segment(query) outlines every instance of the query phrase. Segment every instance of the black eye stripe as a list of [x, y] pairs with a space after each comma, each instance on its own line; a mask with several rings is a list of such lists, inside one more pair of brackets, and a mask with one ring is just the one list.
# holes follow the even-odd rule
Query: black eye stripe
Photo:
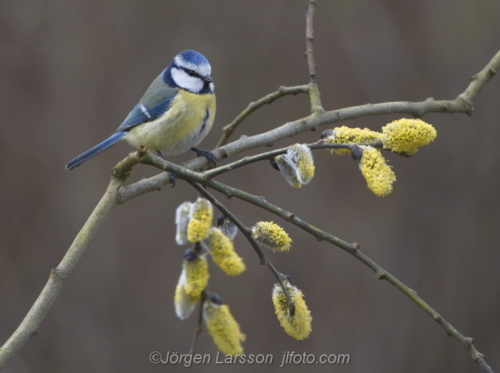
[[193, 77], [197, 77], [201, 79], [202, 77], [196, 72], [194, 70], [183, 68], [183, 69], [188, 75]]

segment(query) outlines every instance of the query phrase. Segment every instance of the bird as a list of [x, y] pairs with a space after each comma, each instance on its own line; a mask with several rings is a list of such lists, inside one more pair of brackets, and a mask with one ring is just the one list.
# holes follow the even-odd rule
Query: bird
[[[215, 165], [216, 159], [212, 152], [195, 148], [206, 136], [213, 125], [216, 109], [216, 101], [212, 76], [212, 68], [207, 58], [202, 54], [193, 50], [185, 50], [176, 55], [170, 64], [155, 78], [138, 103], [130, 112], [123, 122], [110, 137], [70, 161], [64, 168], [68, 171], [72, 170], [120, 141], [124, 140], [134, 147], [142, 145], [155, 152], [161, 157], [177, 155], [193, 150], [199, 156], [204, 156]], [[175, 178], [171, 181], [175, 186]]]

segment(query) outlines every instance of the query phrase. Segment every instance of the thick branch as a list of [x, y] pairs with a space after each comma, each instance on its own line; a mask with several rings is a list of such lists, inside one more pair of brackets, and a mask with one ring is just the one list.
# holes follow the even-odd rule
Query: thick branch
[[[168, 174], [163, 173], [123, 188], [124, 182], [133, 166], [140, 160], [142, 154], [134, 152], [117, 165], [113, 172], [113, 176], [106, 192], [78, 235], [58, 267], [52, 271], [48, 281], [38, 298], [18, 328], [0, 350], [0, 370], [22, 348], [31, 336], [37, 333], [38, 327], [57, 297], [63, 286], [98, 231], [114, 208], [119, 204], [150, 191], [160, 189], [170, 181]], [[401, 113], [420, 117], [429, 112], [465, 113], [469, 115], [473, 114], [473, 103], [484, 87], [500, 68], [500, 52], [498, 52], [481, 72], [474, 76], [467, 89], [454, 100], [435, 101], [431, 98], [421, 102], [394, 102], [365, 105], [326, 112], [313, 110], [313, 115], [288, 123], [268, 132], [238, 140], [215, 150], [214, 154], [219, 159], [261, 146], [271, 146], [277, 141], [310, 130], [315, 130], [321, 126], [355, 118], [375, 115]], [[289, 221], [316, 236], [346, 250], [374, 270], [380, 278], [385, 278], [411, 298], [425, 310], [451, 335], [461, 342], [469, 351], [473, 358], [483, 371], [491, 372], [480, 353], [472, 346], [472, 340], [463, 336], [457, 331], [410, 289], [400, 282], [387, 272], [374, 264], [370, 265], [370, 260], [357, 250], [357, 245], [347, 243], [312, 226], [288, 212], [268, 203], [264, 198], [248, 195], [212, 180], [206, 181], [199, 173], [183, 174], [189, 170], [175, 165], [165, 166], [157, 156], [157, 160], [151, 162], [161, 169], [165, 169], [220, 191], [228, 196], [235, 196], [262, 207]], [[202, 169], [208, 162], [199, 157], [187, 163], [187, 167], [194, 169]], [[310, 83], [309, 93], [315, 86]], [[144, 157], [153, 159], [149, 153]]]
[[[260, 134], [243, 138], [214, 150], [214, 154], [218, 160], [249, 150], [264, 146], [271, 146], [278, 141], [311, 130], [315, 130], [324, 125], [370, 116], [390, 114], [408, 114], [418, 117], [422, 117], [427, 113], [463, 113], [471, 115], [473, 111], [472, 104], [487, 83], [500, 68], [500, 50], [490, 61], [482, 71], [475, 75], [467, 89], [454, 100], [445, 100], [437, 101], [431, 98], [420, 102], [391, 102], [376, 104], [369, 104], [330, 111], [314, 113], [310, 116], [287, 123], [270, 131]], [[159, 190], [171, 181], [168, 174], [162, 173], [134, 184], [121, 190], [121, 194], [123, 202], [140, 195], [155, 190]], [[209, 163], [206, 159], [199, 157], [187, 162], [184, 166], [189, 169], [201, 170]]]

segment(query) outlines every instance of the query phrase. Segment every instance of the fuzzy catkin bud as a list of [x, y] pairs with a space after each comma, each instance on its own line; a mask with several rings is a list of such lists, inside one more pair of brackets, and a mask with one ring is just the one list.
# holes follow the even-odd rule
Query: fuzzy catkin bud
[[[382, 138], [382, 134], [378, 132], [367, 129], [353, 128], [343, 126], [335, 128], [331, 134], [323, 139], [325, 143], [338, 144], [346, 144], [351, 143], [356, 144], [371, 143], [381, 139]], [[331, 154], [335, 153], [341, 155], [346, 154], [350, 154], [350, 149], [331, 149]]]
[[232, 315], [227, 304], [218, 304], [208, 300], [204, 303], [203, 310], [203, 316], [207, 326], [209, 333], [212, 337], [215, 344], [222, 353], [230, 355], [234, 355], [243, 353], [243, 348], [241, 344], [246, 338], [245, 334], [241, 333], [239, 325]]
[[295, 313], [291, 315], [287, 298], [280, 284], [275, 284], [272, 293], [272, 299], [276, 314], [281, 326], [284, 328], [285, 332], [296, 339], [301, 340], [307, 338], [312, 330], [311, 327], [312, 318], [309, 310], [304, 300], [304, 296], [301, 290], [296, 287], [285, 280], [284, 283], [289, 294], [291, 301], [294, 305]]
[[188, 224], [190, 220], [191, 209], [193, 204], [190, 202], [184, 202], [177, 208], [176, 213], [175, 219], [176, 227], [176, 236], [175, 238], [178, 245], [184, 245], [188, 243], [187, 234], [187, 230]]
[[296, 144], [289, 147], [286, 153], [275, 157], [274, 159], [281, 173], [287, 182], [293, 187], [298, 188], [309, 183], [314, 175], [315, 168], [311, 151], [307, 145], [303, 144]]
[[227, 275], [234, 276], [238, 275], [245, 271], [246, 267], [241, 257], [235, 252], [233, 242], [225, 235], [222, 232], [219, 228], [212, 227], [203, 243], [208, 249], [214, 261]]
[[257, 243], [274, 251], [289, 251], [291, 246], [292, 241], [286, 232], [278, 225], [272, 222], [258, 222], [252, 229], [252, 236]]
[[236, 236], [238, 232], [238, 229], [236, 225], [233, 221], [229, 219], [224, 217], [224, 215], [219, 215], [217, 219], [217, 226], [222, 232], [224, 234], [231, 240], [233, 241]]
[[197, 303], [200, 298], [200, 295], [194, 296], [187, 294], [185, 286], [186, 280], [186, 274], [184, 270], [182, 272], [175, 290], [174, 303], [176, 315], [182, 320], [188, 318], [193, 311]]
[[208, 264], [206, 258], [206, 254], [201, 254], [190, 260], [185, 260], [183, 264], [183, 272], [185, 272], [185, 283], [184, 287], [187, 294], [194, 297], [199, 297], [208, 284], [209, 275], [208, 268]]
[[435, 140], [437, 133], [433, 126], [419, 119], [403, 119], [394, 121], [381, 128], [384, 135], [383, 140], [384, 148], [389, 149], [394, 152], [407, 156], [411, 156], [417, 152], [419, 147], [424, 146]]
[[392, 192], [392, 183], [397, 179], [391, 167], [387, 165], [385, 159], [379, 150], [369, 146], [361, 146], [363, 153], [359, 163], [359, 168], [367, 183], [368, 188], [375, 194], [378, 196], [385, 196]]
[[209, 201], [203, 198], [198, 198], [191, 208], [190, 220], [187, 227], [187, 231], [186, 235], [189, 242], [193, 242], [193, 243], [202, 241], [207, 235], [212, 223], [213, 213], [212, 206]]

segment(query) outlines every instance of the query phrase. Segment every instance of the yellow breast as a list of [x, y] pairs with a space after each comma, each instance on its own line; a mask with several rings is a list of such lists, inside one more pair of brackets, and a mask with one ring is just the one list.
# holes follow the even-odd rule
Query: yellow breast
[[166, 156], [184, 153], [201, 142], [209, 132], [213, 124], [216, 110], [216, 103], [215, 94], [195, 94], [181, 89], [172, 101], [171, 105], [167, 112], [153, 121], [143, 123], [131, 129], [124, 138], [133, 146], [144, 145], [153, 151], [160, 151]]

